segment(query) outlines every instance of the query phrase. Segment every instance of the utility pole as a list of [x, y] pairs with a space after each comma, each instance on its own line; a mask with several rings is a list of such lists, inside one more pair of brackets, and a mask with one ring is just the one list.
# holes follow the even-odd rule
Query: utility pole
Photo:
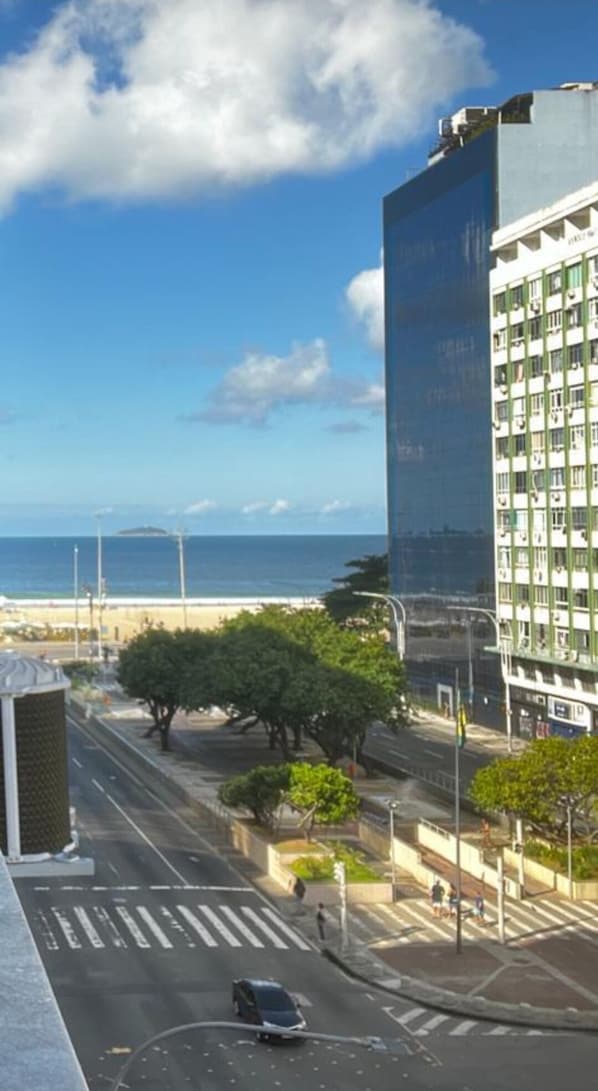
[[78, 545], [74, 545], [73, 570], [74, 585], [75, 615], [74, 655], [76, 662], [79, 657], [79, 599], [78, 576]]
[[334, 877], [339, 885], [340, 907], [341, 935], [341, 946], [344, 951], [348, 944], [347, 909], [346, 880], [346, 870], [345, 863], [341, 861], [335, 861], [333, 869]]
[[179, 528], [175, 533], [177, 544], [179, 560], [180, 593], [183, 619], [183, 628], [187, 629], [187, 609], [186, 596], [185, 573], [184, 546], [184, 538], [183, 531]]
[[101, 662], [102, 658], [102, 596], [103, 592], [102, 579], [102, 535], [101, 524], [102, 512], [96, 513], [97, 523], [97, 586], [98, 608], [98, 636], [97, 645], [99, 661]]
[[497, 852], [497, 900], [498, 922], [498, 930], [499, 942], [504, 945], [505, 941], [505, 890], [503, 849], [500, 846]]
[[461, 955], [462, 949], [461, 883], [460, 825], [460, 758], [462, 721], [461, 720], [461, 707], [459, 681], [459, 672], [458, 667], [455, 672], [455, 754], [454, 759], [455, 763], [454, 784], [455, 852], [456, 884], [457, 903], [456, 908], [456, 953]]
[[398, 801], [390, 799], [388, 803], [390, 818], [390, 852], [391, 874], [392, 896], [392, 901], [395, 902], [396, 874], [395, 839], [395, 834], [394, 823], [395, 813], [399, 806]]

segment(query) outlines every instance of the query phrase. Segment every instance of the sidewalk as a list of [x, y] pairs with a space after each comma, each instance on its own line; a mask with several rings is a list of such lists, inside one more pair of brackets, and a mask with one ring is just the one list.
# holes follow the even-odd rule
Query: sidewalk
[[[393, 906], [359, 906], [349, 910], [350, 945], [343, 950], [336, 914], [331, 913], [332, 934], [323, 953], [353, 976], [438, 1012], [540, 1028], [598, 1030], [598, 906], [586, 902], [570, 907], [554, 898], [533, 898], [522, 903], [508, 903], [505, 947], [496, 940], [496, 914], [493, 902], [487, 898], [487, 923], [484, 929], [463, 913], [463, 954], [455, 955], [454, 921], [432, 918], [427, 895], [410, 880], [408, 886], [399, 885], [401, 897]], [[148, 721], [132, 702], [115, 701], [111, 711], [88, 720], [89, 730], [101, 736], [119, 759], [137, 769], [146, 767], [194, 810], [204, 836], [222, 852], [234, 856], [235, 866], [270, 899], [309, 940], [315, 941], [315, 921], [309, 911], [227, 845], [224, 810], [217, 800], [217, 788], [225, 775], [200, 759], [200, 750], [206, 750], [206, 735], [214, 741], [216, 733], [207, 727], [202, 742], [189, 727], [175, 729], [175, 737], [186, 735], [186, 747], [162, 754], [156, 740], [141, 737]], [[227, 731], [219, 742], [227, 754], [227, 775], [255, 761], [256, 742]], [[263, 756], [263, 735], [258, 735]]]

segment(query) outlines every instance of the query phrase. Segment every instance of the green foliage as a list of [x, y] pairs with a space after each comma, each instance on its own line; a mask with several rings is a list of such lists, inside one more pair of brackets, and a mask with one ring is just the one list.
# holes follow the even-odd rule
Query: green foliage
[[200, 708], [210, 703], [210, 680], [207, 665], [212, 645], [211, 635], [195, 630], [178, 630], [171, 632], [161, 628], [151, 628], [135, 638], [119, 654], [118, 679], [126, 693], [146, 704], [155, 723], [148, 733], [158, 729], [163, 750], [169, 749], [169, 730], [174, 715], [178, 708]]
[[77, 688], [83, 685], [93, 682], [98, 672], [98, 666], [83, 660], [74, 660], [62, 664], [62, 669], [64, 673], [71, 681], [73, 688]]
[[233, 777], [220, 786], [218, 793], [219, 799], [225, 806], [249, 810], [260, 825], [273, 826], [276, 812], [284, 800], [289, 784], [290, 768], [287, 764], [274, 766], [256, 766], [248, 773]]
[[305, 881], [331, 881], [334, 877], [333, 868], [335, 861], [342, 861], [345, 865], [347, 882], [380, 882], [380, 876], [366, 861], [363, 853], [337, 842], [332, 845], [333, 850], [332, 854], [324, 856], [303, 856], [296, 859], [291, 866], [292, 872]]
[[[525, 844], [525, 854], [530, 858], [562, 874], [567, 874], [568, 862], [568, 852], [566, 847], [550, 845], [536, 841], [530, 841]], [[572, 875], [575, 880], [591, 880], [598, 879], [598, 845], [577, 845], [572, 848]]]
[[314, 824], [330, 825], [341, 824], [347, 819], [356, 815], [359, 809], [359, 798], [355, 792], [352, 781], [339, 770], [326, 765], [310, 765], [306, 763], [294, 763], [290, 768], [290, 775], [287, 799], [291, 806], [303, 813], [303, 821], [308, 838]]
[[569, 805], [574, 826], [582, 820], [591, 829], [594, 822], [594, 810], [598, 793], [598, 736], [585, 736], [577, 740], [568, 740], [558, 737], [534, 740], [520, 756], [496, 760], [476, 773], [470, 787], [470, 797], [479, 808], [488, 811], [500, 811], [523, 818], [537, 829], [556, 839], [563, 837], [567, 821], [567, 809]]
[[372, 602], [355, 596], [354, 591], [367, 591], [377, 593], [385, 593], [389, 590], [388, 575], [388, 554], [381, 555], [369, 555], [348, 561], [344, 567], [355, 570], [348, 575], [332, 580], [338, 587], [325, 593], [322, 597], [323, 604], [330, 617], [337, 622], [344, 622], [350, 618], [368, 616], [372, 610]]

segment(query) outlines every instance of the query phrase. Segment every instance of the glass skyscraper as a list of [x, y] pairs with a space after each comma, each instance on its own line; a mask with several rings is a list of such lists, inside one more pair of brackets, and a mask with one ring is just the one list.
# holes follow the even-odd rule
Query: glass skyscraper
[[489, 286], [491, 233], [497, 226], [527, 214], [598, 177], [598, 91], [592, 83], [519, 95], [497, 110], [465, 110], [441, 126], [441, 138], [427, 169], [389, 195], [384, 202], [388, 505], [391, 590], [402, 600], [407, 612], [406, 660], [413, 694], [452, 713], [457, 670], [461, 693], [477, 721], [501, 727], [504, 723], [499, 657], [488, 648], [496, 644], [494, 626], [483, 610], [494, 610], [494, 568]]

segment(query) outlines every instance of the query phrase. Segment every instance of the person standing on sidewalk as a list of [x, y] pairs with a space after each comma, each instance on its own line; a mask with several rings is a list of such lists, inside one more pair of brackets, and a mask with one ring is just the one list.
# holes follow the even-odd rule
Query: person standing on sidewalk
[[433, 883], [430, 894], [433, 913], [434, 916], [439, 917], [442, 913], [442, 907], [445, 891], [438, 877]]
[[456, 887], [451, 882], [448, 897], [448, 905], [449, 915], [452, 919], [457, 916], [458, 898]]
[[325, 931], [326, 917], [324, 911], [324, 905], [320, 902], [318, 905], [316, 915], [316, 922], [318, 930], [319, 939], [325, 942]]
[[484, 898], [482, 894], [478, 893], [474, 899], [474, 908], [473, 912], [474, 918], [482, 927], [485, 923], [485, 911]]

